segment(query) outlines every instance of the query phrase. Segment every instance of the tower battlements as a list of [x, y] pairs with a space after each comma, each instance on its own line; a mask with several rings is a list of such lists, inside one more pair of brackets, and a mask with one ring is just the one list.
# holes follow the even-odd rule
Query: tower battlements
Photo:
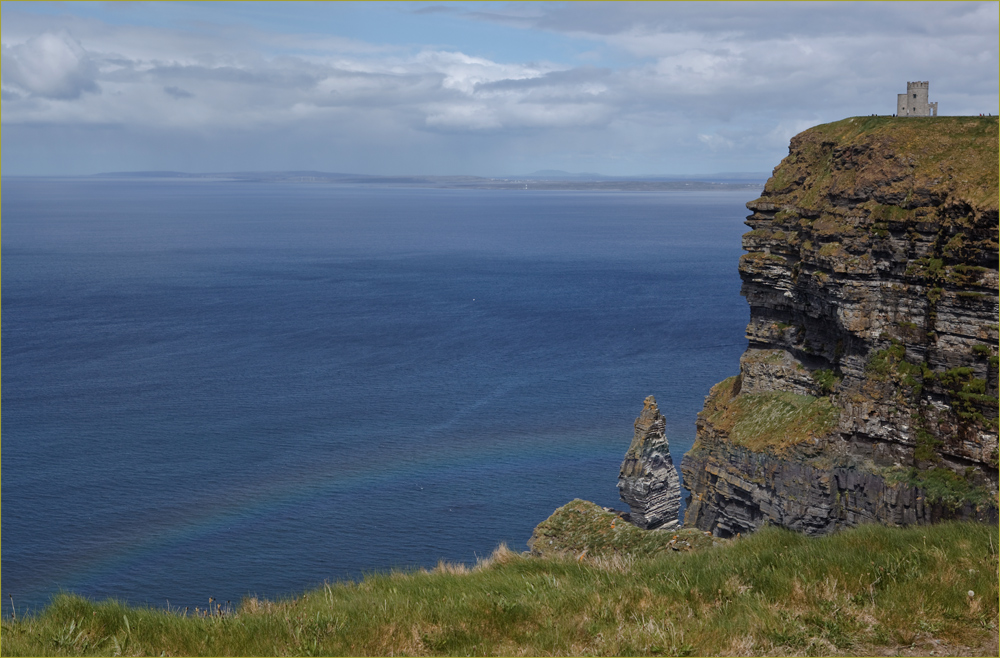
[[929, 90], [929, 81], [907, 82], [907, 93], [897, 95], [897, 110], [896, 115], [900, 117], [909, 116], [937, 116], [938, 102], [928, 102]]

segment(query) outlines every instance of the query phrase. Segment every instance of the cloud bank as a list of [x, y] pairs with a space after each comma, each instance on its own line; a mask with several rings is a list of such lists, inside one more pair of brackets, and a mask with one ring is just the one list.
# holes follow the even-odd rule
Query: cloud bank
[[[101, 170], [154, 169], [210, 170], [307, 168], [374, 173], [503, 174], [550, 168], [620, 174], [769, 170], [784, 155], [788, 139], [804, 127], [853, 115], [892, 112], [907, 80], [931, 80], [931, 95], [946, 115], [997, 111], [998, 9], [997, 3], [739, 3], [402, 4], [376, 10], [393, 12], [401, 25], [417, 20], [404, 40], [388, 34], [380, 41], [377, 26], [354, 30], [318, 13], [329, 8], [283, 3], [284, 23], [251, 15], [268, 7], [234, 4], [224, 20], [196, 4], [170, 7], [178, 16], [157, 18], [142, 4], [107, 15], [84, 15], [71, 3], [50, 14], [5, 2], [2, 27], [4, 170], [9, 173], [90, 173]], [[347, 8], [359, 15], [377, 11], [362, 4]], [[422, 39], [420, 30], [449, 26]]]

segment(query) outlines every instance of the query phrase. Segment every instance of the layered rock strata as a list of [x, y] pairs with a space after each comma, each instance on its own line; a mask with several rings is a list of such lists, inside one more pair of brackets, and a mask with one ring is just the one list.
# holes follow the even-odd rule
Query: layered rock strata
[[953, 518], [997, 518], [998, 126], [996, 118], [938, 117], [917, 119], [855, 118], [815, 127], [797, 136], [758, 199], [751, 201], [739, 270], [752, 314], [739, 376], [714, 387], [699, 418], [695, 445], [681, 463], [686, 486], [691, 492], [685, 523], [724, 536], [751, 531], [766, 522], [817, 534], [867, 521], [904, 525]]
[[627, 503], [630, 509], [629, 521], [643, 529], [668, 528], [678, 527], [681, 497], [678, 474], [669, 451], [669, 443], [665, 434], [665, 419], [659, 411], [653, 395], [645, 399], [643, 409], [634, 424], [634, 436], [621, 466], [618, 483], [621, 500]]

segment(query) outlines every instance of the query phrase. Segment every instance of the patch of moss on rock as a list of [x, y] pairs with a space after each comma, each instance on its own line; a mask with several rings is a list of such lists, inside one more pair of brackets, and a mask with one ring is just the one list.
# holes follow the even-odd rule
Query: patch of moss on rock
[[924, 470], [913, 468], [893, 474], [889, 479], [899, 482], [904, 482], [922, 490], [927, 503], [943, 505], [952, 510], [958, 509], [967, 503], [977, 506], [989, 503], [994, 497], [987, 489], [974, 483], [968, 478], [948, 468], [942, 467], [934, 467]]
[[963, 420], [996, 426], [997, 421], [996, 417], [986, 418], [983, 412], [988, 409], [996, 411], [998, 404], [998, 397], [987, 394], [987, 383], [985, 379], [975, 377], [973, 368], [968, 367], [961, 367], [951, 369], [939, 375], [938, 379], [949, 395], [950, 401], [957, 415]]
[[906, 346], [894, 338], [889, 347], [875, 352], [870, 358], [866, 366], [866, 374], [875, 381], [890, 381], [904, 385], [912, 389], [913, 396], [919, 395], [922, 389], [924, 379], [934, 375], [927, 370], [926, 364], [909, 362], [906, 358]]
[[812, 377], [819, 387], [822, 394], [827, 395], [832, 393], [841, 380], [841, 377], [837, 375], [835, 371], [831, 369], [818, 369], [811, 373]]

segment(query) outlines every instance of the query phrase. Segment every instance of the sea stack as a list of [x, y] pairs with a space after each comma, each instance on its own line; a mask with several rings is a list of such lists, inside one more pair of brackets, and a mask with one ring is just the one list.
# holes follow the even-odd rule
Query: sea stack
[[660, 413], [653, 395], [644, 400], [644, 408], [634, 424], [634, 436], [621, 467], [618, 483], [621, 500], [627, 503], [631, 509], [630, 522], [644, 529], [671, 528], [679, 526], [680, 496], [679, 477], [669, 451], [669, 444], [665, 434], [665, 419]]

